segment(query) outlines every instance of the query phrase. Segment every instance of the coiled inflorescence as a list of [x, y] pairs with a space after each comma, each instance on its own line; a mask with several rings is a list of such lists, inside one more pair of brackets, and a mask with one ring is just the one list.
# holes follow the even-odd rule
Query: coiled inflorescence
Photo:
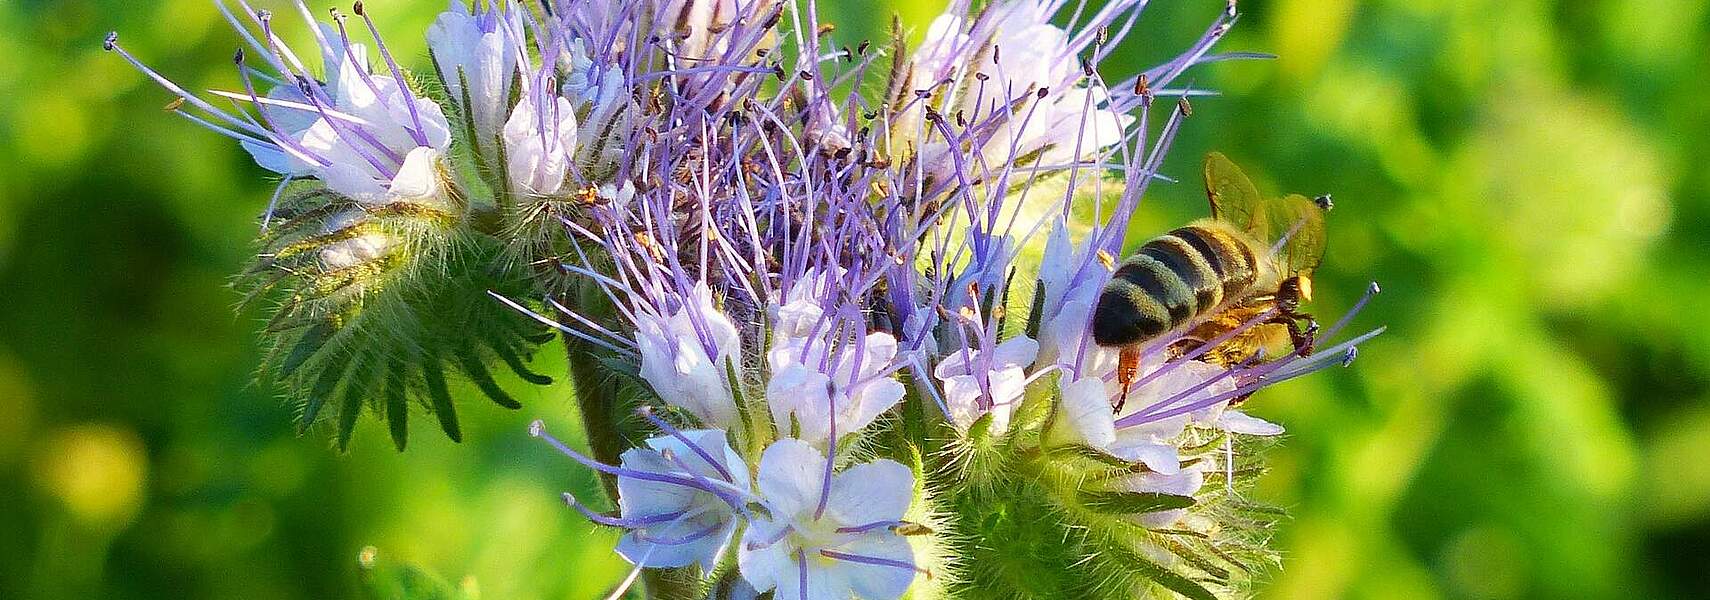
[[[637, 567], [681, 571], [649, 582], [653, 597], [901, 598], [1127, 598], [1163, 590], [1198, 598], [1237, 591], [1273, 558], [1264, 546], [1273, 511], [1240, 495], [1263, 465], [1252, 449], [1283, 430], [1235, 408], [1263, 387], [1347, 361], [1368, 334], [1333, 343], [1353, 313], [1310, 339], [1314, 354], [1262, 348], [1229, 361], [1219, 347], [1263, 324], [1265, 313], [1188, 344], [1179, 330], [1143, 342], [1130, 386], [1114, 350], [1092, 343], [1087, 325], [1135, 214], [1199, 91], [1177, 85], [1195, 65], [1261, 55], [1210, 52], [1238, 18], [1233, 2], [1174, 59], [1120, 81], [1105, 80], [1096, 67], [1124, 44], [1146, 1], [955, 0], [913, 46], [899, 26], [887, 42], [838, 45], [813, 0], [589, 0], [453, 3], [428, 32], [433, 78], [412, 77], [374, 34], [379, 69], [340, 12], [312, 29], [323, 66], [315, 73], [274, 34], [272, 16], [241, 1], [218, 5], [260, 61], [238, 54], [242, 92], [210, 92], [237, 107], [227, 111], [143, 67], [111, 38], [106, 44], [179, 97], [174, 112], [234, 139], [284, 181], [262, 220], [261, 253], [245, 278], [255, 298], [278, 301], [269, 327], [276, 350], [268, 365], [314, 421], [328, 398], [339, 398], [342, 443], [363, 406], [382, 408], [401, 448], [409, 399], [434, 409], [447, 433], [458, 434], [444, 371], [459, 370], [501, 405], [516, 406], [486, 368], [496, 361], [537, 382], [521, 363], [548, 327], [565, 337], [591, 452], [572, 449], [536, 423], [532, 432], [604, 477], [619, 512], [606, 515], [567, 495], [591, 521], [625, 530], [618, 551]], [[375, 26], [359, 2], [352, 11], [372, 34]]]

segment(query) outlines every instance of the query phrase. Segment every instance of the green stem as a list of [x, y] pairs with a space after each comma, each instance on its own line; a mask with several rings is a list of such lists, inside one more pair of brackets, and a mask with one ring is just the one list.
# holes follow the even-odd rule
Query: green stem
[[[630, 418], [632, 408], [618, 392], [619, 388], [611, 373], [600, 359], [601, 348], [570, 336], [564, 336], [568, 357], [568, 366], [583, 427], [593, 458], [607, 464], [620, 464], [622, 452], [634, 446], [631, 439], [639, 439], [643, 432], [630, 430], [634, 420]], [[691, 600], [701, 597], [702, 586], [695, 574], [684, 569], [647, 569], [641, 579], [642, 597], [654, 600]], [[618, 496], [616, 476], [602, 472], [599, 477], [608, 498], [615, 506]]]
[[[569, 371], [583, 427], [593, 458], [603, 463], [615, 465], [619, 464], [622, 452], [630, 446], [618, 426], [623, 420], [619, 412], [622, 404], [610, 375], [596, 358], [595, 353], [603, 350], [587, 342], [565, 335], [564, 339], [568, 356]], [[609, 500], [615, 502], [618, 496], [615, 475], [600, 472], [600, 480]]]

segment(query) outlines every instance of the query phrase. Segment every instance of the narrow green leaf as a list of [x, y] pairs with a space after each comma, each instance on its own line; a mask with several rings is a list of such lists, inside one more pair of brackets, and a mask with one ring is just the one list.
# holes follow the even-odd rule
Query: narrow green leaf
[[528, 369], [517, 352], [503, 343], [495, 343], [491, 346], [495, 352], [513, 373], [532, 384], [544, 386], [552, 384], [554, 380], [549, 376], [536, 373]]
[[281, 364], [279, 370], [279, 376], [288, 377], [296, 371], [316, 352], [321, 348], [333, 332], [333, 326], [331, 322], [323, 321], [308, 329], [295, 343], [290, 353]]
[[1083, 505], [1091, 510], [1103, 513], [1128, 515], [1191, 507], [1195, 502], [1194, 497], [1148, 492], [1098, 491], [1084, 491], [1079, 494]]
[[1230, 572], [1216, 564], [1208, 557], [1196, 551], [1188, 545], [1173, 539], [1160, 540], [1160, 545], [1195, 568], [1211, 576], [1221, 582], [1226, 582], [1230, 577]]
[[304, 410], [299, 420], [297, 433], [302, 436], [316, 420], [327, 400], [334, 392], [338, 382], [345, 372], [344, 367], [329, 360], [325, 370], [321, 372], [305, 401]]
[[503, 407], [514, 410], [522, 408], [521, 403], [514, 399], [497, 384], [486, 367], [471, 351], [459, 351], [456, 356], [458, 363], [463, 371], [480, 390], [495, 403]]
[[404, 451], [407, 445], [408, 423], [407, 388], [408, 384], [402, 362], [394, 363], [390, 373], [386, 378], [385, 389], [386, 417], [394, 445], [399, 452]]
[[591, 352], [586, 355], [591, 357], [606, 370], [614, 374], [623, 376], [651, 391], [651, 386], [641, 377], [638, 366], [613, 356]]
[[1136, 552], [1123, 548], [1107, 548], [1106, 552], [1116, 556], [1111, 556], [1151, 581], [1177, 594], [1193, 600], [1219, 600], [1215, 594], [1200, 584]]
[[426, 357], [423, 366], [424, 378], [434, 412], [447, 436], [455, 442], [461, 442], [462, 436], [454, 406], [448, 390], [442, 367], [437, 357]]
[[1042, 278], [1040, 281], [1036, 282], [1034, 294], [1025, 326], [1025, 335], [1030, 338], [1038, 339], [1042, 316], [1045, 297], [1045, 286]]
[[351, 375], [346, 380], [343, 397], [341, 402], [336, 440], [338, 451], [342, 453], [347, 451], [359, 415], [363, 407], [363, 399], [366, 389], [372, 378], [368, 376], [361, 367], [353, 367]]
[[458, 66], [457, 71], [460, 87], [463, 112], [462, 124], [465, 131], [465, 139], [471, 144], [471, 152], [474, 157], [478, 170], [484, 174], [493, 172], [482, 155], [482, 147], [476, 131], [469, 86], [467, 75], [462, 68]]
[[1101, 465], [1117, 469], [1128, 470], [1133, 468], [1134, 464], [1094, 448], [1080, 444], [1071, 444], [1051, 448], [1046, 453], [1046, 457], [1054, 459], [1079, 459], [1095, 462]]
[[1163, 566], [1135, 555], [1135, 560], [1130, 563], [1134, 568], [1153, 581], [1171, 591], [1193, 600], [1219, 600], [1215, 594], [1200, 584]]

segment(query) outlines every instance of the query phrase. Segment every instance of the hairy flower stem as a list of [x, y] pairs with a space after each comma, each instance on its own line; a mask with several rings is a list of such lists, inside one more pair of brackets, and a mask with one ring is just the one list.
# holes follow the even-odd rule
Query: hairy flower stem
[[[582, 425], [593, 457], [604, 464], [621, 464], [624, 451], [637, 445], [636, 440], [645, 438], [645, 431], [632, 416], [636, 407], [624, 397], [609, 364], [616, 364], [607, 350], [573, 336], [564, 335], [568, 361], [568, 368]], [[638, 586], [642, 589], [641, 597], [653, 600], [686, 600], [701, 597], [699, 578], [688, 569], [649, 569], [643, 572]], [[580, 293], [575, 304], [586, 314], [605, 318], [613, 314], [607, 298], [596, 292]], [[599, 478], [608, 500], [615, 506], [618, 495], [616, 475], [600, 472]]]
[[[623, 422], [620, 411], [621, 399], [611, 381], [611, 375], [596, 357], [603, 350], [585, 341], [566, 335], [564, 339], [568, 357], [568, 368], [584, 430], [593, 457], [604, 464], [620, 464], [620, 454], [630, 446], [623, 432], [612, 425]], [[614, 502], [618, 496], [615, 474], [600, 472], [599, 477], [608, 499]]]
[[[629, 428], [616, 426], [633, 421], [626, 417], [631, 413], [613, 381], [613, 374], [599, 359], [599, 354], [605, 350], [571, 336], [564, 336], [568, 357], [568, 367], [582, 424], [593, 458], [607, 464], [621, 464], [621, 453], [634, 445], [626, 434]], [[639, 585], [645, 590], [641, 596], [653, 600], [682, 600], [697, 597], [698, 587], [693, 576], [681, 573], [682, 569], [650, 569], [643, 572]], [[615, 506], [618, 496], [616, 475], [601, 472], [599, 478], [608, 499]]]

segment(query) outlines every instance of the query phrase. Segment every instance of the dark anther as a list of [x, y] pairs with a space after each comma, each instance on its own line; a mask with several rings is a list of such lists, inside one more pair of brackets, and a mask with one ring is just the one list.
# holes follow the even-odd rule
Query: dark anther
[[1049, 88], [1040, 88], [1037, 92], [1037, 96], [1040, 100], [1046, 98], [1049, 94]]
[[1092, 77], [1095, 73], [1091, 63], [1086, 57], [1078, 57], [1079, 62], [1085, 76]]
[[235, 64], [239, 65], [243, 65], [245, 61], [245, 53], [244, 49], [240, 47], [236, 51], [233, 60]]
[[1329, 193], [1315, 197], [1313, 200], [1321, 210], [1328, 211], [1332, 210], [1334, 206], [1333, 198]]
[[116, 47], [118, 38], [118, 34], [115, 30], [107, 34], [103, 43], [104, 50], [109, 51], [114, 51]]
[[870, 40], [864, 40], [856, 47], [856, 53], [859, 54], [864, 55], [869, 48], [871, 44]]
[[353, 5], [353, 11], [356, 15], [361, 16], [365, 16], [365, 9], [364, 4], [361, 0], [357, 0]]

